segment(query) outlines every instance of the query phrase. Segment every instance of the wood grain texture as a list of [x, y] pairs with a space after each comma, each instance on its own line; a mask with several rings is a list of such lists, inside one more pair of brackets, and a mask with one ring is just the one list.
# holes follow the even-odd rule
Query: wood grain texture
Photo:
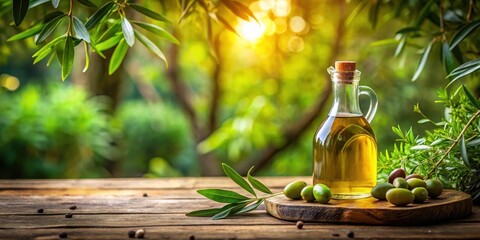
[[472, 211], [472, 201], [470, 195], [465, 193], [451, 190], [446, 190], [436, 199], [428, 199], [426, 202], [418, 204], [410, 204], [404, 207], [400, 207], [394, 206], [386, 201], [380, 201], [373, 198], [367, 198], [355, 200], [332, 200], [327, 204], [310, 203], [299, 200], [295, 201], [289, 199], [282, 195], [277, 196], [266, 200], [265, 204], [268, 213], [280, 219], [295, 221], [300, 220], [314, 222], [349, 223], [383, 225], [408, 225], [431, 224], [464, 217], [469, 215]]
[[[59, 239], [58, 234], [65, 231], [68, 235], [68, 239], [128, 239], [126, 232], [142, 228], [146, 230], [145, 239], [190, 239], [190, 235], [197, 239], [327, 239], [348, 239], [348, 233], [353, 232], [356, 238], [379, 239], [396, 238], [403, 239], [478, 239], [480, 235], [480, 207], [474, 205], [472, 215], [442, 224], [414, 226], [370, 226], [363, 224], [337, 224], [305, 222], [303, 229], [297, 229], [294, 222], [274, 218], [267, 213], [263, 205], [255, 211], [221, 220], [199, 217], [188, 217], [184, 214], [190, 211], [223, 206], [223, 204], [210, 201], [195, 192], [202, 188], [225, 188], [241, 191], [229, 178], [189, 178], [143, 179], [29, 180], [0, 180], [0, 239]], [[281, 192], [284, 185], [296, 180], [308, 181], [311, 177], [269, 177], [259, 179], [276, 192]], [[73, 212], [73, 218], [64, 218], [67, 212]], [[43, 213], [36, 213], [37, 208], [45, 209]], [[68, 209], [72, 205], [77, 206], [75, 210]], [[143, 193], [147, 193], [149, 197], [142, 197]]]

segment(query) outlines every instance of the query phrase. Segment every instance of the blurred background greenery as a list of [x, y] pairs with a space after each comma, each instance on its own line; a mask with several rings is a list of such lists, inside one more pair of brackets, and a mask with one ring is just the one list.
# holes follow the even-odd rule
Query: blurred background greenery
[[[388, 1], [276, 0], [240, 1], [252, 11], [259, 21], [241, 19], [221, 1], [186, 1], [207, 3], [208, 7], [193, 3], [187, 17], [179, 22], [183, 16], [184, 2], [168, 1], [136, 1], [165, 15], [172, 23], [155, 22], [170, 32], [180, 41], [179, 46], [162, 40], [157, 43], [165, 53], [169, 67], [138, 43], [133, 45], [117, 72], [108, 76], [108, 61], [91, 54], [90, 70], [82, 72], [85, 55], [81, 47], [76, 47], [76, 57], [71, 75], [62, 83], [60, 76], [60, 64], [54, 61], [48, 68], [45, 60], [33, 65], [31, 57], [39, 48], [32, 39], [21, 41], [6, 41], [9, 37], [29, 27], [36, 14], [52, 10], [51, 3], [31, 10], [20, 27], [12, 26], [11, 16], [0, 21], [0, 178], [15, 178], [149, 177], [216, 175], [221, 174], [220, 162], [226, 162], [244, 174], [252, 164], [256, 166], [257, 175], [310, 175], [312, 171], [312, 138], [315, 130], [326, 116], [331, 102], [330, 81], [326, 69], [337, 60], [355, 60], [361, 73], [361, 84], [371, 86], [379, 96], [379, 108], [372, 123], [380, 152], [391, 149], [397, 137], [392, 131], [392, 125], [421, 132], [432, 126], [416, 124], [423, 117], [413, 111], [413, 106], [419, 102], [424, 113], [435, 120], [443, 116], [444, 106], [435, 103], [437, 91], [448, 83], [442, 64], [440, 46], [434, 46], [424, 69], [417, 81], [411, 81], [428, 40], [419, 36], [416, 42], [409, 42], [400, 55], [395, 53], [402, 36], [395, 32], [405, 27], [418, 15], [426, 1], [402, 1], [405, 5]], [[469, 4], [467, 0], [458, 5], [451, 3], [446, 7], [453, 16], [465, 17], [460, 8]], [[210, 20], [204, 9], [213, 11], [228, 22]], [[425, 20], [421, 27], [431, 32], [439, 30], [431, 21]], [[78, 9], [79, 15], [88, 14], [88, 10]], [[2, 8], [3, 14], [10, 14], [10, 9]], [[131, 13], [133, 18], [148, 19]], [[107, 1], [92, 1], [99, 5]], [[471, 81], [474, 88], [478, 81]], [[113, 53], [106, 51], [107, 58]]]

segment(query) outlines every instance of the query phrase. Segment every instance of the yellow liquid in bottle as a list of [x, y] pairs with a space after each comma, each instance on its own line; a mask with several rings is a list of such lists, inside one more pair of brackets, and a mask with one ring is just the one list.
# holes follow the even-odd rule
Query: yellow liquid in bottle
[[334, 198], [339, 199], [353, 199], [362, 198], [370, 196], [371, 189], [376, 183], [377, 159], [377, 145], [373, 131], [367, 120], [362, 115], [354, 114], [340, 114], [336, 116], [329, 116], [317, 131], [314, 137], [314, 167], [313, 184], [322, 183], [330, 187]]

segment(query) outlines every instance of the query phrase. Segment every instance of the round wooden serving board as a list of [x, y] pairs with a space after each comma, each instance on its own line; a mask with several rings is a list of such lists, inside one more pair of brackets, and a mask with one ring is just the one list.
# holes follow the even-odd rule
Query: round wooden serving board
[[412, 204], [402, 207], [397, 207], [392, 205], [386, 201], [380, 201], [371, 197], [357, 200], [338, 200], [332, 199], [328, 204], [310, 203], [300, 200], [290, 200], [283, 195], [279, 195], [265, 200], [266, 209], [269, 214], [280, 219], [294, 221], [323, 222], [369, 224], [380, 225], [408, 225], [431, 224], [464, 217], [470, 214], [472, 210], [472, 200], [469, 194], [457, 191], [449, 190], [444, 190], [442, 194], [436, 199], [428, 199], [424, 203], [416, 204]]

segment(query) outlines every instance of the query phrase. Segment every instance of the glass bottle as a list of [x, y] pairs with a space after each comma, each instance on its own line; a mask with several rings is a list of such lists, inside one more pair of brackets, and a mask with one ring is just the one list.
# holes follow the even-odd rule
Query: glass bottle
[[[356, 199], [370, 196], [370, 192], [376, 183], [377, 161], [377, 147], [375, 135], [369, 123], [374, 117], [377, 107], [377, 98], [375, 93], [371, 88], [359, 85], [361, 71], [356, 70], [356, 61], [336, 61], [334, 67], [327, 68], [332, 80], [334, 99], [331, 109], [327, 117], [317, 130], [314, 136], [313, 143], [313, 184], [322, 183], [329, 186], [335, 199]], [[362, 93], [370, 97], [370, 105], [366, 115], [362, 114], [359, 105], [359, 97]]]

